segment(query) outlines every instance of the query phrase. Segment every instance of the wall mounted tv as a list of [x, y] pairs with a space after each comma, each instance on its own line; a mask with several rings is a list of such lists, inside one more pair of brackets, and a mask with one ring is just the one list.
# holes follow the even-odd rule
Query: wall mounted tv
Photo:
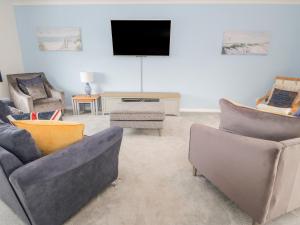
[[111, 24], [113, 47], [113, 55], [123, 55], [146, 56], [168, 56], [170, 47], [170, 38], [171, 20], [111, 20]]

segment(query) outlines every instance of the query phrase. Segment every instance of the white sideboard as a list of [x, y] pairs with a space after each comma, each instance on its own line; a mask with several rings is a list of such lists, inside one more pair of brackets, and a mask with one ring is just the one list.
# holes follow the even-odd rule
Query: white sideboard
[[181, 97], [179, 93], [169, 92], [105, 92], [101, 94], [102, 111], [104, 114], [108, 114], [113, 110], [116, 105], [122, 102], [149, 101], [155, 101], [164, 103], [165, 109], [165, 113], [168, 115], [179, 115], [180, 103], [180, 99]]

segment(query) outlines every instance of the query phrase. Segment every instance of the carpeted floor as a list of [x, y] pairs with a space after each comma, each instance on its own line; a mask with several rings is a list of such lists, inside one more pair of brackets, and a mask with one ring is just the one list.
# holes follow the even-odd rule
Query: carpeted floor
[[[192, 176], [192, 168], [188, 160], [189, 129], [192, 123], [197, 122], [216, 127], [219, 122], [218, 114], [203, 113], [199, 114], [186, 113], [179, 117], [167, 117], [162, 135], [158, 137], [158, 132], [154, 130], [136, 130], [126, 129], [125, 132], [120, 154], [119, 178], [115, 187], [111, 186], [93, 200], [76, 215], [64, 225], [251, 225], [251, 219], [246, 215], [204, 178]], [[98, 116], [82, 115], [80, 116], [66, 116], [64, 120], [73, 121], [80, 121], [86, 124], [86, 134], [90, 135], [109, 127], [109, 116]], [[300, 210], [296, 210], [268, 224], [269, 225], [300, 225]], [[6, 208], [3, 204], [0, 204], [0, 225], [17, 225], [21, 224]]]

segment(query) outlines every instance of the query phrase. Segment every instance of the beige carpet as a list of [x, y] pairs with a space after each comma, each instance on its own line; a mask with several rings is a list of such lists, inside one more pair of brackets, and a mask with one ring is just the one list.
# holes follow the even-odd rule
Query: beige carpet
[[[189, 128], [192, 123], [197, 122], [217, 127], [219, 119], [218, 114], [202, 114], [184, 114], [180, 117], [167, 117], [162, 137], [158, 137], [158, 131], [136, 130], [127, 129], [125, 132], [120, 154], [119, 178], [115, 187], [111, 186], [100, 194], [69, 221], [65, 225], [251, 225], [251, 219], [240, 210], [211, 184], [204, 178], [192, 176], [192, 169], [188, 159]], [[86, 134], [91, 135], [110, 126], [108, 116], [92, 116], [82, 115], [80, 116], [66, 116], [65, 120], [74, 121], [83, 121], [86, 125]], [[300, 225], [300, 209], [281, 217], [267, 225]], [[16, 225], [20, 224], [10, 212], [0, 203], [0, 224], [11, 225]]]

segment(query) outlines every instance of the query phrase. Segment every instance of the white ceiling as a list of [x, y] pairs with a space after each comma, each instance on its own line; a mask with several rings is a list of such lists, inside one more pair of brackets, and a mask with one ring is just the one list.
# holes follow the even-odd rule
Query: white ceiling
[[55, 5], [76, 4], [300, 4], [300, 0], [12, 0], [14, 5]]

